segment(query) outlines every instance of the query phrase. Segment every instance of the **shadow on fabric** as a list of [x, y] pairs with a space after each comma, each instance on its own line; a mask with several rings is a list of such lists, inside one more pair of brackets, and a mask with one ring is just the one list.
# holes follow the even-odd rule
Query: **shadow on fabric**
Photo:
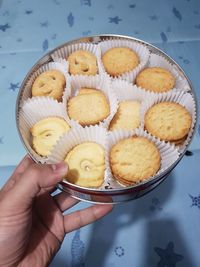
[[[151, 202], [152, 196], [156, 196], [159, 192], [159, 200], [162, 206], [169, 200], [173, 190], [174, 181], [173, 172], [161, 185], [150, 193], [137, 200], [126, 203], [115, 205], [113, 212], [98, 222], [94, 223], [91, 231], [90, 238], [88, 243], [89, 245], [85, 257], [85, 266], [90, 267], [94, 266], [97, 267], [101, 267], [106, 266], [107, 261], [107, 257], [111, 254], [115, 255], [114, 248], [116, 243], [116, 239], [118, 232], [123, 233], [123, 229], [125, 230], [128, 228], [133, 227], [140, 220], [146, 218], [148, 222], [148, 220], [154, 216], [155, 212], [151, 212]], [[131, 243], [130, 240], [134, 240], [134, 235], [130, 230], [127, 237], [131, 239], [127, 242]], [[133, 253], [132, 250], [128, 253]], [[149, 266], [149, 262], [148, 264], [145, 266]]]
[[144, 250], [143, 264], [139, 265], [143, 267], [149, 266], [149, 262], [153, 266], [159, 267], [163, 267], [167, 266], [172, 267], [179, 266], [186, 267], [191, 266], [189, 267], [194, 267], [196, 266], [193, 261], [190, 255], [192, 255], [189, 250], [190, 247], [187, 244], [186, 240], [184, 240], [184, 234], [181, 232], [179, 223], [172, 218], [165, 219], [153, 219], [147, 222], [145, 229], [147, 230], [145, 235], [147, 240], [144, 243], [146, 247]]

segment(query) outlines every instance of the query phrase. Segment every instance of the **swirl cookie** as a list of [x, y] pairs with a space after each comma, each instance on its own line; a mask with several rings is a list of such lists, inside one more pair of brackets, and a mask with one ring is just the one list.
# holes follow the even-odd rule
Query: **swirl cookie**
[[70, 182], [77, 185], [85, 187], [90, 187], [97, 188], [101, 186], [104, 180], [105, 164], [105, 152], [103, 148], [99, 144], [92, 142], [86, 142], [76, 146], [68, 153], [66, 159], [65, 157], [65, 162], [67, 162], [69, 170], [65, 179]]
[[67, 108], [68, 110], [68, 114], [70, 118], [77, 121], [83, 126], [92, 125], [96, 124], [100, 122], [109, 116], [110, 112], [110, 107], [106, 97], [100, 90], [98, 90], [90, 88], [85, 88], [80, 90], [78, 95], [74, 97], [71, 98], [68, 102]]
[[140, 123], [140, 106], [141, 106], [140, 102], [136, 101], [134, 101], [128, 100], [130, 101], [126, 101], [120, 102], [117, 112], [113, 118], [110, 124], [109, 129], [110, 131], [117, 130], [121, 130], [119, 129], [126, 130], [132, 130], [139, 127]]
[[175, 83], [175, 78], [170, 72], [165, 69], [158, 67], [148, 67], [150, 68], [146, 68], [139, 73], [136, 78], [136, 85], [144, 89], [158, 93], [166, 92], [170, 90], [174, 87]]
[[78, 50], [69, 55], [68, 59], [67, 59], [69, 63], [69, 73], [72, 75], [96, 75], [98, 71], [97, 68], [97, 62], [96, 58], [93, 54], [88, 51], [84, 50]]
[[192, 122], [192, 118], [188, 110], [181, 105], [177, 103], [171, 102], [162, 102], [152, 106], [145, 115], [145, 128], [148, 132], [162, 140], [167, 141], [171, 141], [176, 143], [180, 143], [180, 141], [184, 139], [188, 134], [191, 127]]
[[140, 61], [138, 56], [134, 51], [129, 48], [125, 47], [117, 47], [110, 49], [105, 52], [102, 57], [102, 61], [105, 69], [107, 73], [114, 77], [117, 76], [121, 75], [126, 72], [133, 70], [139, 63]]
[[33, 148], [39, 155], [44, 156], [48, 156], [50, 151], [57, 141], [62, 135], [70, 130], [70, 127], [64, 119], [56, 117], [50, 117], [41, 120], [34, 125], [31, 129], [30, 131], [32, 136], [32, 144]]
[[125, 185], [130, 185], [138, 183], [156, 174], [160, 167], [161, 159], [159, 151], [153, 142], [149, 141], [146, 137], [140, 137], [134, 136], [129, 138], [123, 139], [121, 140], [112, 147], [110, 153], [110, 164], [113, 175], [118, 181]]
[[66, 83], [64, 75], [59, 71], [57, 70], [48, 70], [39, 75], [35, 80], [32, 86], [32, 96], [47, 96], [52, 97], [57, 100], [60, 101], [62, 97], [63, 93]]

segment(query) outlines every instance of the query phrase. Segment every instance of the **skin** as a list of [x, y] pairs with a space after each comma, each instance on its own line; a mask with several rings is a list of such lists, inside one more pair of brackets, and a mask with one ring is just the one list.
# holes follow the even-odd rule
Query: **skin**
[[53, 197], [49, 194], [67, 172], [67, 164], [61, 163], [50, 165], [42, 165], [34, 163], [27, 155], [18, 166], [10, 178], [0, 192], [0, 267], [4, 266], [8, 267], [13, 266], [32, 266], [37, 267], [48, 266], [59, 249], [66, 234], [85, 225], [89, 224], [101, 218], [112, 210], [112, 205], [95, 205], [80, 211], [77, 211], [63, 216], [63, 212], [79, 202], [62, 192]]

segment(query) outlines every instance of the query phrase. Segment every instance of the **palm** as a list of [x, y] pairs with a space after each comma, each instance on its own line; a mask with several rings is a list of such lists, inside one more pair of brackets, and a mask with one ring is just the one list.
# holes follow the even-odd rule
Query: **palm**
[[63, 192], [53, 197], [49, 193], [48, 189], [54, 187], [62, 178], [66, 173], [66, 166], [63, 162], [56, 165], [44, 165], [35, 164], [29, 157], [25, 157], [16, 169], [11, 177], [0, 191], [0, 266], [16, 266], [20, 267], [33, 266], [46, 266], [50, 262], [62, 243], [65, 234], [97, 220], [112, 210], [111, 204], [106, 206], [102, 205], [94, 206], [65, 215], [62, 215], [64, 211], [75, 205], [78, 201], [68, 196]]
[[64, 223], [64, 219], [63, 215], [61, 211], [56, 204], [54, 200], [47, 192], [37, 197], [33, 210], [33, 218], [32, 227], [29, 240], [28, 246], [23, 259], [22, 262], [31, 261], [32, 263], [34, 259], [42, 259], [46, 262], [46, 259], [51, 259], [59, 248], [63, 240], [65, 234]]

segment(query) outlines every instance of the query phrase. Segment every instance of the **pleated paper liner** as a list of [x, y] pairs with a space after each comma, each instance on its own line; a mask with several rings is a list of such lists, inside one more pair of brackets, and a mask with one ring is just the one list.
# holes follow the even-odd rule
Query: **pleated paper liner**
[[141, 113], [142, 119], [142, 126], [144, 129], [144, 123], [145, 115], [149, 108], [150, 108], [154, 105], [161, 102], [173, 102], [177, 103], [181, 105], [187, 109], [191, 115], [192, 119], [192, 122], [190, 130], [187, 137], [184, 142], [180, 144], [176, 144], [179, 146], [178, 148], [180, 152], [183, 152], [185, 148], [189, 143], [191, 139], [194, 130], [194, 126], [196, 121], [196, 109], [195, 102], [193, 97], [189, 92], [179, 91], [171, 91], [171, 92], [159, 94], [151, 94], [146, 100], [143, 106], [142, 107]]
[[[86, 77], [83, 75], [81, 76], [71, 76], [71, 92], [67, 91], [64, 94], [63, 101], [65, 108], [66, 106], [66, 112], [67, 110], [67, 104], [70, 98], [76, 96], [81, 88], [94, 88], [100, 90], [106, 97], [108, 101], [110, 108], [110, 115], [102, 121], [97, 124], [101, 125], [103, 127], [107, 127], [117, 110], [118, 106], [118, 102], [115, 93], [112, 89], [111, 87], [111, 83], [110, 78], [104, 75], [98, 75], [94, 76]], [[72, 123], [78, 126], [80, 126], [81, 125], [77, 122], [73, 121]], [[68, 111], [67, 115], [70, 120], [68, 113]]]
[[[137, 43], [138, 42], [125, 40], [119, 39], [114, 39], [112, 40], [106, 40], [99, 43], [99, 46], [101, 50], [101, 57], [102, 57], [104, 53], [110, 49], [117, 47], [125, 47], [129, 48], [135, 52], [139, 57], [140, 61], [138, 65], [131, 71], [125, 73], [114, 78], [114, 79], [119, 78], [132, 82], [134, 81], [137, 74], [147, 65], [149, 58], [150, 52], [148, 48], [145, 45]], [[106, 73], [112, 78], [106, 71], [103, 64], [102, 60], [100, 58], [100, 65], [102, 72]]]
[[[171, 64], [167, 59], [160, 55], [155, 54], [151, 53], [153, 54], [150, 54], [149, 62], [145, 68], [152, 67], [158, 67], [163, 68], [170, 72], [175, 78], [175, 83], [174, 88], [173, 88], [169, 91], [185, 91], [185, 92], [190, 90], [190, 86], [189, 86], [188, 82], [181, 72], [175, 64]], [[145, 91], [149, 91], [148, 89], [144, 89]], [[132, 82], [135, 83], [135, 80]]]
[[[136, 135], [145, 137], [154, 143], [157, 147], [160, 153], [161, 157], [161, 167], [156, 175], [160, 174], [173, 164], [177, 160], [179, 156], [178, 150], [176, 149], [174, 145], [167, 144], [153, 137], [141, 129], [137, 129], [133, 131], [126, 132], [120, 131], [116, 131], [109, 134], [109, 137], [105, 128], [97, 126], [89, 126], [91, 127], [79, 128], [73, 128], [69, 133], [64, 135], [57, 143], [52, 150], [48, 158], [48, 163], [57, 163], [64, 160], [69, 152], [77, 145], [86, 142], [94, 142], [102, 146], [105, 150], [105, 158], [106, 168], [105, 173], [104, 182], [101, 187], [97, 188], [100, 190], [113, 189], [119, 189], [125, 187], [118, 183], [111, 173], [109, 162], [109, 155], [111, 147], [120, 140], [129, 137]], [[145, 180], [145, 181], [153, 178], [152, 176]]]
[[52, 98], [48, 97], [34, 97], [24, 102], [20, 110], [19, 117], [19, 128], [23, 139], [27, 147], [31, 154], [37, 161], [42, 163], [46, 162], [47, 157], [43, 157], [37, 154], [32, 147], [32, 139], [31, 135], [30, 130], [34, 124], [41, 120], [45, 118], [53, 117], [57, 117], [62, 118], [70, 125], [70, 121], [67, 119], [66, 112], [62, 103], [60, 103]]
[[[115, 93], [119, 103], [128, 100], [137, 101], [141, 103], [140, 112], [141, 113], [142, 107], [144, 104], [144, 103], [148, 97], [148, 95], [150, 95], [153, 93], [146, 92], [135, 85], [132, 84], [127, 81], [119, 79], [112, 81], [111, 85], [113, 90]], [[141, 114], [140, 114], [140, 118], [141, 117]], [[141, 118], [140, 119], [141, 122]]]
[[[179, 153], [177, 148], [175, 148], [175, 146], [165, 142], [161, 141], [153, 136], [152, 136], [145, 131], [141, 129], [136, 129], [132, 131], [114, 131], [109, 133], [108, 140], [108, 152], [107, 154], [109, 158], [110, 152], [112, 147], [121, 140], [124, 139], [134, 136], [138, 136], [147, 138], [147, 139], [155, 144], [160, 153], [161, 159], [161, 166], [159, 170], [156, 174], [156, 175], [140, 181], [139, 182], [134, 184], [139, 184], [145, 182], [154, 178], [158, 175], [159, 175], [172, 165], [179, 157]], [[112, 184], [112, 182], [116, 180], [113, 175], [111, 169], [110, 164], [106, 167], [108, 167], [107, 172], [108, 176], [107, 178], [107, 182]], [[118, 184], [122, 187], [126, 187], [125, 186], [118, 182]]]
[[[58, 49], [51, 54], [52, 59], [56, 62], [60, 60], [60, 58], [67, 60], [69, 56], [69, 55], [78, 50], [87, 51], [91, 53], [96, 57], [97, 61], [97, 65], [98, 73], [96, 74], [100, 74], [100, 65], [99, 61], [100, 55], [100, 50], [98, 46], [99, 45], [88, 43], [74, 43], [76, 44], [67, 45], [63, 47]], [[94, 75], [85, 75], [88, 76], [96, 76]], [[74, 76], [73, 74], [72, 76]], [[78, 74], [77, 76], [79, 76]]]
[[[48, 158], [48, 163], [57, 163], [64, 160], [69, 152], [76, 146], [85, 142], [94, 142], [100, 145], [105, 151], [105, 166], [107, 166], [106, 161], [107, 157], [106, 153], [107, 145], [107, 132], [105, 128], [95, 125], [97, 126], [91, 126], [83, 128], [84, 127], [77, 127], [72, 129], [69, 133], [64, 135], [53, 148]], [[105, 189], [106, 186], [110, 186], [106, 183], [106, 179], [100, 188], [97, 189]], [[106, 169], [105, 171], [105, 178], [106, 176]], [[64, 182], [66, 182], [65, 179]]]
[[120, 79], [118, 79], [111, 82], [111, 86], [116, 95], [117, 98], [119, 102], [126, 100], [130, 100], [130, 99], [134, 100], [135, 99], [141, 102], [145, 100], [149, 97], [148, 96], [152, 94], [151, 92], [147, 92], [133, 84], [127, 81]]
[[42, 65], [39, 69], [38, 67], [37, 71], [32, 74], [28, 77], [28, 80], [24, 87], [22, 98], [20, 100], [20, 106], [23, 105], [23, 102], [32, 97], [32, 86], [36, 78], [41, 74], [46, 71], [51, 70], [57, 70], [61, 72], [65, 77], [66, 83], [66, 85], [63, 91], [63, 92], [66, 90], [70, 90], [70, 88], [68, 82], [68, 62], [65, 60], [61, 59], [60, 58], [58, 62], [52, 62]]

